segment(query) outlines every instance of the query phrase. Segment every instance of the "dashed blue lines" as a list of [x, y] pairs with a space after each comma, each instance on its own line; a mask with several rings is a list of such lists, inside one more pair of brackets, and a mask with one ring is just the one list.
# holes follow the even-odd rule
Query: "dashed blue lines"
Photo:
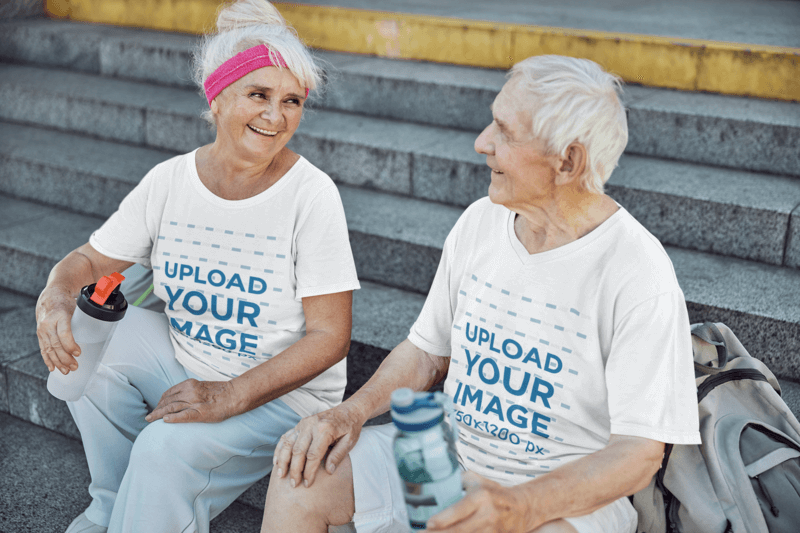
[[519, 336], [523, 337], [524, 338], [526, 337], [525, 333], [517, 331], [514, 332], [514, 333]]
[[576, 333], [579, 338], [586, 339], [587, 337], [586, 335], [579, 332]]
[[235, 252], [240, 252], [242, 251], [241, 248], [232, 247], [231, 250]]
[[476, 461], [474, 458], [467, 456], [467, 459], [473, 462], [477, 462]]
[[194, 229], [195, 227], [195, 225], [193, 224], [187, 224], [187, 228], [189, 228]]
[[229, 230], [224, 230], [224, 233], [229, 235], [233, 235], [234, 233], [233, 231]]
[[489, 288], [492, 288], [492, 285], [490, 283], [486, 282], [485, 281], [485, 286]]
[[485, 318], [481, 317], [480, 316], [479, 320], [484, 323], [486, 323], [487, 322]]
[[486, 465], [486, 468], [493, 470], [495, 470], [495, 468], [494, 467], [490, 465]]
[[222, 356], [222, 359], [226, 361], [230, 361], [232, 360], [228, 357], [224, 356]]
[[268, 320], [268, 324], [271, 325], [277, 325], [277, 322], [273, 320]]
[[170, 221], [169, 225], [170, 224], [172, 226], [178, 226], [178, 223], [174, 221]]
[[201, 242], [199, 241], [193, 241], [192, 244], [195, 245], [201, 245]]
[[563, 385], [561, 383], [555, 382], [554, 383], [554, 384], [556, 387], [563, 388]]
[[495, 444], [491, 443], [490, 442], [490, 447], [497, 449], [499, 449], [499, 446]]
[[251, 267], [246, 265], [240, 265], [240, 268], [246, 270], [251, 270]]
[[264, 252], [260, 251], [255, 251], [254, 254], [260, 256], [264, 256]]
[[539, 339], [539, 341], [540, 343], [548, 346], [550, 345], [549, 341], [548, 341], [544, 339]]
[[477, 303], [482, 303], [481, 299], [476, 297], [475, 299]]
[[245, 233], [245, 237], [251, 238], [255, 238], [255, 235], [250, 233]]
[[274, 241], [275, 241], [278, 239], [274, 236], [266, 236], [267, 240]]
[[503, 326], [499, 324], [495, 324], [495, 328], [502, 330], [503, 330]]
[[528, 303], [532, 303], [532, 299], [524, 296], [522, 298], [523, 301]]
[[561, 350], [567, 353], [572, 353], [572, 350], [566, 347], [562, 347]]
[[205, 227], [206, 232], [207, 231], [209, 231], [213, 232], [214, 230], [214, 228], [210, 227]]
[[216, 249], [220, 249], [222, 247], [218, 244], [212, 244], [211, 247]]
[[276, 254], [276, 257], [280, 259], [285, 259], [286, 257], [286, 255], [282, 254]]
[[204, 262], [208, 262], [208, 259], [206, 258], [201, 258], [203, 257], [199, 258], [199, 261]]
[[251, 368], [251, 365], [248, 364], [243, 362], [240, 362], [240, 366], [241, 365], [247, 368]]
[[574, 375], [578, 375], [578, 372], [576, 370], [572, 369], [568, 369], [568, 371], [569, 373]]
[[568, 410], [570, 410], [570, 406], [564, 403], [562, 403], [560, 404], [562, 408], [564, 408]]
[[546, 303], [546, 307], [549, 308], [553, 309], [557, 309], [557, 306], [554, 304]]
[[180, 255], [181, 260], [182, 259], [187, 259], [188, 261], [188, 256], [184, 255]]
[[541, 320], [532, 317], [531, 316], [530, 321], [537, 324], [541, 324]]
[[490, 304], [490, 308], [491, 308], [496, 310], [497, 308], [498, 307], [494, 304]]
[[218, 264], [226, 266], [228, 265], [228, 263], [224, 261], [219, 261]]
[[471, 435], [470, 438], [476, 441], [479, 441], [480, 440], [479, 437], [475, 436], [476, 435]]
[[471, 277], [473, 281], [477, 281], [478, 278], [473, 274]]
[[467, 293], [463, 290], [459, 290], [459, 294], [465, 296], [467, 296]]
[[454, 325], [453, 328], [457, 330], [462, 330], [461, 326], [457, 325]]
[[502, 288], [501, 293], [507, 296], [510, 296], [510, 292], [504, 289], [503, 290]]
[[164, 236], [160, 236], [162, 235], [158, 236], [158, 239], [160, 240], [164, 240], [167, 238]]
[[181, 243], [184, 241], [180, 238], [175, 238], [174, 241], [180, 243]]
[[276, 292], [282, 292], [282, 288], [274, 287], [273, 286], [273, 291]]
[[563, 326], [555, 325], [554, 324], [554, 328], [559, 331], [564, 331], [564, 327]]
[[580, 316], [580, 312], [577, 310], [571, 307], [569, 311], [577, 316]]
[[509, 310], [508, 312], [507, 310], [507, 314], [511, 316], [516, 317], [517, 315], [517, 313]]
[[559, 437], [555, 437], [554, 440], [556, 440], [558, 442], [563, 442], [563, 439]]

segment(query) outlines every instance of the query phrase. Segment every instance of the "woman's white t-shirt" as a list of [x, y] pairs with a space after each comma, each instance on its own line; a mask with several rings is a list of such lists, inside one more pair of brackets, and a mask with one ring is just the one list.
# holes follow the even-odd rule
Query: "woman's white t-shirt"
[[[301, 299], [307, 297], [359, 289], [341, 200], [332, 179], [301, 157], [282, 178], [264, 192], [245, 200], [229, 201], [212, 194], [202, 183], [196, 170], [195, 151], [163, 162], [151, 170], [121, 204], [118, 210], [90, 237], [90, 244], [99, 252], [111, 258], [140, 263], [154, 271], [154, 293], [165, 302], [172, 340], [178, 362], [205, 380], [229, 380], [280, 353], [304, 336], [306, 327]], [[346, 381], [346, 361], [342, 361], [301, 387], [280, 398], [303, 417], [324, 410], [341, 402]]]

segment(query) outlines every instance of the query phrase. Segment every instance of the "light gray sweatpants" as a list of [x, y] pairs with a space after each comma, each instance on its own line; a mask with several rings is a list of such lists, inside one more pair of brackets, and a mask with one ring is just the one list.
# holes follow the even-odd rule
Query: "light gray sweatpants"
[[278, 399], [263, 406], [219, 423], [166, 424], [161, 420], [149, 424], [143, 419], [157, 404], [163, 392], [186, 379], [198, 377], [186, 371], [175, 358], [165, 315], [131, 307], [117, 328], [103, 360], [84, 397], [68, 405], [81, 434], [92, 480], [88, 490], [93, 500], [86, 512], [87, 518], [98, 525], [109, 525], [109, 533], [128, 532], [168, 533], [209, 531], [209, 521], [221, 512], [251, 485], [271, 471], [274, 447], [281, 435], [299, 422], [300, 417]]

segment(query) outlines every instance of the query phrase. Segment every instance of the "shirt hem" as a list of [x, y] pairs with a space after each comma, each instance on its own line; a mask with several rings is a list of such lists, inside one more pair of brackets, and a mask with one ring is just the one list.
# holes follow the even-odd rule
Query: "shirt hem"
[[336, 293], [360, 289], [360, 283], [357, 281], [352, 281], [317, 287], [313, 287], [298, 289], [295, 292], [295, 300], [299, 301], [303, 298]]
[[128, 261], [143, 265], [147, 267], [149, 264], [149, 255], [142, 257], [137, 257], [125, 255], [110, 251], [101, 244], [99, 244], [97, 238], [92, 234], [89, 240], [89, 244], [98, 252], [112, 259], [124, 261]]
[[449, 347], [442, 347], [434, 345], [424, 340], [412, 330], [407, 339], [418, 348], [432, 355], [443, 357], [448, 357], [451, 355]]
[[699, 431], [686, 432], [684, 431], [670, 431], [658, 430], [648, 427], [632, 425], [619, 425], [611, 424], [610, 430], [610, 434], [640, 437], [667, 443], [683, 445], [701, 444], [701, 439]]

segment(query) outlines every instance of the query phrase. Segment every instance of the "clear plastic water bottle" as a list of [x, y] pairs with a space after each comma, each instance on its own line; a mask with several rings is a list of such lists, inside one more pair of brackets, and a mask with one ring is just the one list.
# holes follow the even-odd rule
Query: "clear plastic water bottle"
[[95, 373], [110, 340], [119, 321], [124, 317], [128, 304], [118, 286], [125, 278], [118, 272], [100, 279], [96, 284], [83, 287], [77, 299], [77, 306], [71, 320], [71, 329], [74, 339], [81, 349], [81, 354], [77, 357], [78, 369], [65, 375], [56, 370], [50, 372], [47, 383], [48, 391], [55, 397], [65, 401], [76, 401], [82, 396], [90, 380]]
[[453, 430], [445, 424], [445, 407], [450, 405], [446, 395], [439, 393], [416, 393], [407, 387], [393, 391], [391, 398], [391, 416], [398, 430], [394, 442], [394, 453], [400, 476], [403, 481], [404, 494], [411, 528], [417, 530], [425, 530], [429, 518], [463, 498], [460, 467], [458, 461]]

